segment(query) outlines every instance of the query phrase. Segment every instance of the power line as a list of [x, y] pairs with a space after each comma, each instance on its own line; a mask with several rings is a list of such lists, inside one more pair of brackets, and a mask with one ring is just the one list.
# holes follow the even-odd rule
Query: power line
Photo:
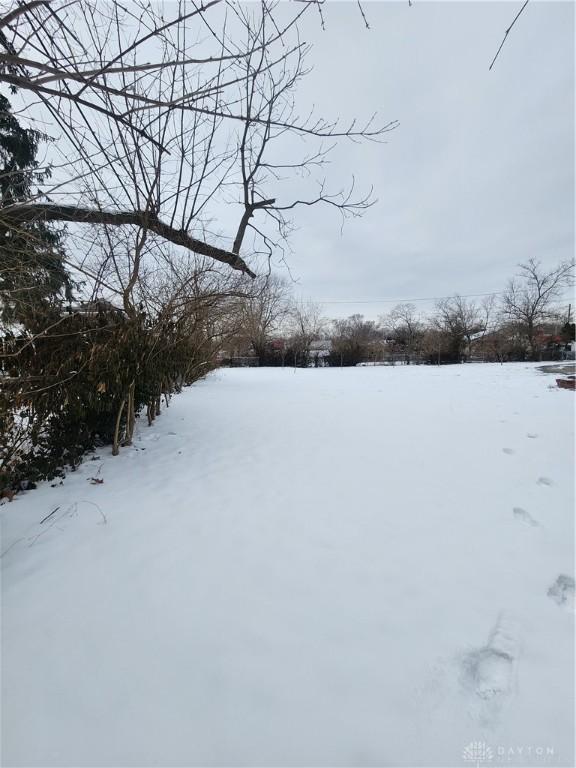
[[366, 304], [389, 303], [408, 303], [420, 301], [436, 301], [453, 298], [457, 295], [463, 298], [472, 298], [502, 295], [503, 291], [494, 292], [471, 294], [451, 294], [444, 296], [409, 298], [386, 298], [364, 299], [325, 299], [319, 299], [317, 303], [324, 304]]

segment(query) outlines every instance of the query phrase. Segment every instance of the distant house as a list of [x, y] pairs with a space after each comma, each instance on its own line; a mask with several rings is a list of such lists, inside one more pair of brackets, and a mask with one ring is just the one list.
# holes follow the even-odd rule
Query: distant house
[[310, 346], [310, 350], [311, 354], [320, 357], [327, 357], [332, 350], [332, 341], [329, 339], [325, 339], [323, 340], [316, 340], [311, 342]]
[[241, 348], [226, 348], [219, 351], [216, 356], [217, 361], [221, 366], [236, 367], [258, 367], [260, 363], [259, 358], [251, 349]]
[[66, 308], [62, 310], [62, 316], [71, 315], [93, 316], [110, 315], [114, 315], [118, 317], [124, 316], [125, 313], [123, 309], [118, 307], [111, 302], [105, 299], [100, 299], [81, 302], [74, 304], [69, 304]]
[[321, 367], [327, 364], [327, 360], [332, 351], [332, 341], [329, 339], [324, 339], [322, 340], [315, 340], [310, 343], [310, 364], [316, 367]]

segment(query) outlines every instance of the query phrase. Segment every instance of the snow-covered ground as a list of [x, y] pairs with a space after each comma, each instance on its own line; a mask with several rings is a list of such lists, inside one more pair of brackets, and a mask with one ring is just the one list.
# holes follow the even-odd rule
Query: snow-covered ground
[[47, 484], [3, 506], [2, 667], [3, 764], [9, 766], [346, 766], [573, 765], [574, 616], [573, 601], [574, 532], [574, 393], [553, 388], [554, 378], [526, 365], [296, 370], [220, 370], [176, 398], [151, 429], [141, 424], [135, 446], [114, 459], [105, 448], [57, 487]]

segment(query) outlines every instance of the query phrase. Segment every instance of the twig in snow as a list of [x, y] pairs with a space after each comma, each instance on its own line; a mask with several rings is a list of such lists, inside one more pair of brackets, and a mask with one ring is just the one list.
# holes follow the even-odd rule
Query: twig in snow
[[60, 506], [58, 506], [44, 518], [40, 521], [40, 524], [42, 524], [47, 520], [60, 509]]

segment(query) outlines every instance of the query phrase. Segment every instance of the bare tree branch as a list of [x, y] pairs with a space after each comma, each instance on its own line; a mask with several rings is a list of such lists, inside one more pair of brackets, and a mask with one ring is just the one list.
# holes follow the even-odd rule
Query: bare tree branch
[[244, 261], [236, 254], [210, 245], [190, 236], [187, 232], [175, 229], [164, 223], [149, 211], [116, 212], [45, 203], [35, 203], [31, 204], [19, 204], [3, 208], [0, 213], [4, 226], [15, 226], [35, 221], [63, 221], [84, 224], [105, 224], [115, 226], [123, 226], [130, 225], [149, 230], [164, 239], [198, 254], [206, 256], [226, 264], [252, 277], [256, 276]]
[[502, 41], [490, 65], [489, 70], [493, 70], [492, 69], [496, 61], [499, 56], [501, 51], [505, 44], [509, 34], [512, 29], [520, 16], [525, 9], [528, 4], [529, 0], [525, 0], [525, 1], [510, 25], [506, 30]]

